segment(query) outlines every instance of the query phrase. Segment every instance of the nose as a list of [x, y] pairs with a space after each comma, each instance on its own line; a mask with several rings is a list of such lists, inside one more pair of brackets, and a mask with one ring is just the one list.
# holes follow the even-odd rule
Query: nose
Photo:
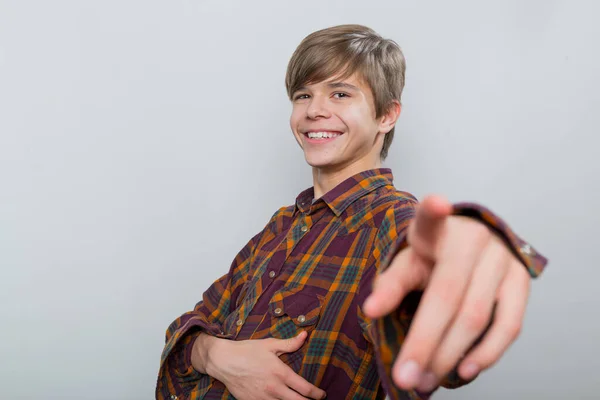
[[310, 103], [307, 108], [307, 118], [312, 119], [325, 118], [329, 118], [331, 114], [328, 109], [326, 104], [326, 100], [320, 97], [315, 96], [311, 98]]

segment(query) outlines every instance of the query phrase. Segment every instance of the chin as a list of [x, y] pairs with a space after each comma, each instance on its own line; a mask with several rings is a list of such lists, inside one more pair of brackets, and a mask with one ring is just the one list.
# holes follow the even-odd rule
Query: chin
[[306, 161], [311, 167], [315, 168], [328, 169], [333, 168], [337, 165], [339, 165], [339, 162], [334, 161], [336, 160], [321, 159], [306, 157]]

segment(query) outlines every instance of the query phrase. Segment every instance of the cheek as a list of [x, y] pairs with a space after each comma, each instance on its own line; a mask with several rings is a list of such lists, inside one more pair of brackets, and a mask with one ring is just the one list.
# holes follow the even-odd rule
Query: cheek
[[356, 107], [358, 108], [349, 108], [344, 111], [340, 116], [344, 123], [352, 130], [356, 131], [356, 133], [366, 133], [372, 131], [374, 128], [374, 121], [371, 115], [362, 108]]
[[299, 109], [299, 107], [294, 107], [292, 110], [290, 117], [290, 124], [293, 130], [294, 129], [295, 129], [298, 125], [302, 118], [303, 114], [303, 110]]

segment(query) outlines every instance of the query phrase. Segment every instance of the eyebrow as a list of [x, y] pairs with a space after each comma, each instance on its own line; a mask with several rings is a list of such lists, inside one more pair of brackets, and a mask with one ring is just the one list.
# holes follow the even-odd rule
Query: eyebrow
[[[358, 87], [348, 83], [342, 82], [331, 82], [327, 84], [328, 87], [334, 89], [340, 88], [344, 88], [360, 92], [360, 90]], [[296, 91], [296, 92], [308, 90], [306, 86], [300, 86]]]
[[332, 82], [327, 84], [327, 86], [331, 88], [345, 88], [350, 90], [359, 91], [361, 90], [357, 87], [351, 84], [343, 82]]

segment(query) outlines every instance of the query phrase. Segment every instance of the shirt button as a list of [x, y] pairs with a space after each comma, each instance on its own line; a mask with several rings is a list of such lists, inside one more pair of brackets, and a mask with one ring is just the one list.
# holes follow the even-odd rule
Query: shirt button
[[532, 246], [528, 244], [524, 244], [520, 249], [521, 253], [522, 253], [526, 255], [532, 255], [534, 252]]
[[304, 315], [300, 315], [298, 318], [298, 322], [300, 323], [304, 323], [306, 321], [306, 317]]
[[274, 271], [270, 271], [269, 273], [269, 277], [272, 278], [274, 278], [276, 274], [275, 273]]
[[280, 308], [276, 308], [274, 311], [276, 315], [278, 315], [282, 314], [283, 310]]
[[307, 232], [308, 231], [308, 227], [305, 225], [304, 224], [301, 228], [302, 233], [303, 232]]
[[243, 321], [244, 320], [241, 319], [237, 320], [236, 324], [237, 326], [241, 326], [243, 325]]
[[175, 395], [173, 393], [170, 397], [171, 400], [176, 400], [179, 398]]

